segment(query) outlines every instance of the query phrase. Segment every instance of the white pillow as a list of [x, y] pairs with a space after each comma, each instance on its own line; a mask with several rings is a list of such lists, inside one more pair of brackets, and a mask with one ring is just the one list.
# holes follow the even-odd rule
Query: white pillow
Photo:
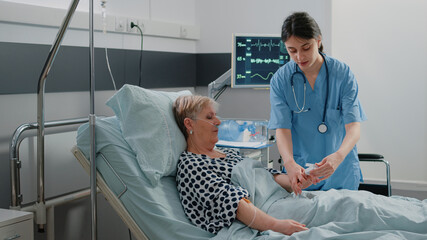
[[153, 186], [156, 186], [160, 178], [164, 176], [176, 176], [176, 167], [180, 154], [186, 149], [186, 141], [175, 121], [172, 110], [172, 105], [175, 99], [181, 95], [191, 95], [191, 91], [169, 92], [157, 91], [145, 89], [140, 87], [126, 84], [114, 95], [108, 100], [106, 104], [111, 107], [119, 120], [123, 136], [136, 155], [138, 163], [142, 170]]

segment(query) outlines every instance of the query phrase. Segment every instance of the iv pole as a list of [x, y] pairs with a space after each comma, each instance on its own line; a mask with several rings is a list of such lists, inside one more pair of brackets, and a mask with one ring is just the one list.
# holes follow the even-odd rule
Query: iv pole
[[[37, 110], [38, 129], [37, 140], [37, 163], [38, 167], [37, 172], [38, 198], [36, 204], [36, 222], [40, 231], [44, 231], [44, 226], [46, 222], [44, 178], [44, 125], [45, 127], [44, 107], [45, 82], [60, 46], [63, 38], [79, 2], [79, 0], [73, 0], [71, 5], [57, 35], [54, 43], [51, 48], [47, 59], [41, 74], [38, 85]], [[94, 99], [95, 81], [94, 64], [93, 13], [93, 0], [89, 0], [89, 46], [90, 50], [89, 54], [90, 60], [90, 116], [89, 114], [91, 145], [91, 153], [90, 157], [91, 163], [90, 179], [91, 193], [92, 232], [91, 237], [92, 240], [97, 240], [97, 225], [96, 221], [97, 203], [96, 175], [95, 140], [95, 120]]]
[[91, 152], [90, 157], [91, 164], [90, 167], [90, 181], [91, 203], [91, 240], [97, 240], [97, 195], [96, 172], [96, 151], [95, 128], [96, 120], [94, 99], [95, 85], [95, 77], [94, 54], [94, 40], [93, 17], [94, 12], [93, 7], [93, 0], [89, 0], [89, 44], [90, 52], [89, 50], [90, 62], [90, 113], [89, 117], [90, 131], [91, 146], [90, 147]]
[[[73, 0], [61, 25], [54, 42], [50, 50], [39, 79], [37, 97], [37, 171], [37, 184], [36, 221], [39, 231], [44, 231], [46, 220], [45, 190], [44, 175], [44, 159], [45, 115], [44, 106], [45, 84], [48, 75], [52, 65], [58, 52], [72, 17], [79, 3], [79, 0]], [[89, 119], [90, 127], [91, 149], [90, 158], [91, 162], [90, 181], [92, 224], [91, 240], [97, 240], [97, 221], [96, 217], [97, 207], [96, 167], [96, 160], [95, 156], [96, 152], [95, 145], [95, 122], [94, 93], [95, 89], [94, 54], [94, 38], [93, 17], [94, 13], [93, 4], [93, 0], [89, 0], [89, 36], [90, 78], [90, 112]], [[15, 198], [13, 205], [19, 204]]]

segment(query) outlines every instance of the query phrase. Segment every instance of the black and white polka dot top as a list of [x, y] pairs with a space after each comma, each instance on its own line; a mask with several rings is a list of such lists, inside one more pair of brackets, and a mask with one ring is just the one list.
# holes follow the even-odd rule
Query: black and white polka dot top
[[[236, 217], [236, 213], [239, 201], [243, 198], [249, 196], [247, 190], [231, 184], [231, 173], [234, 166], [244, 159], [239, 155], [237, 150], [224, 148], [220, 150], [227, 156], [224, 158], [211, 158], [203, 154], [195, 154], [191, 152], [185, 151], [181, 154], [178, 164], [177, 173], [177, 186], [180, 196], [181, 202], [187, 217], [197, 226], [212, 233], [216, 233], [224, 227], [230, 226]], [[279, 171], [272, 169], [266, 169], [273, 174], [279, 174]]]

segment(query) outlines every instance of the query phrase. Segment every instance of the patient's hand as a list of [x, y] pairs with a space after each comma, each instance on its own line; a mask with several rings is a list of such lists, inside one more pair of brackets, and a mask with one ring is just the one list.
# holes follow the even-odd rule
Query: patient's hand
[[[285, 174], [277, 174], [275, 175], [274, 176], [274, 180], [281, 186], [286, 190], [289, 192], [293, 192], [292, 184], [291, 184], [289, 175]], [[304, 174], [300, 181], [299, 179], [297, 184], [300, 189], [304, 189], [312, 185], [312, 182], [310, 177]], [[297, 195], [302, 193], [300, 192], [294, 192]]]
[[287, 235], [291, 235], [296, 232], [298, 232], [308, 230], [308, 229], [305, 224], [302, 224], [296, 221], [288, 219], [282, 220], [280, 220], [278, 219], [272, 228], [273, 231], [282, 233], [283, 234]]
[[296, 195], [301, 194], [301, 189], [302, 191], [301, 184], [302, 183], [304, 176], [303, 177], [304, 171], [304, 169], [294, 161], [290, 161], [286, 163], [284, 163], [284, 165], [286, 170], [289, 177], [290, 185], [290, 186], [292, 189], [293, 190], [289, 192], [294, 192]]
[[301, 189], [303, 189], [307, 188], [313, 184], [312, 180], [310, 176], [304, 174], [304, 177], [300, 183]]

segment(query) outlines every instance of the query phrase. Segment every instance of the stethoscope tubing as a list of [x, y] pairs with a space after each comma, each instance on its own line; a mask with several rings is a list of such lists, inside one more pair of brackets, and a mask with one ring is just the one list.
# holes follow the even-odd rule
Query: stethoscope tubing
[[[296, 108], [297, 107], [299, 111], [295, 111], [295, 113], [307, 112], [309, 110], [304, 110], [305, 106], [306, 96], [306, 84], [304, 81], [304, 96], [303, 100], [304, 99], [302, 108], [299, 107], [296, 97], [294, 87], [292, 83], [291, 86], [292, 84], [292, 88], [294, 99], [296, 104]], [[305, 75], [304, 78], [305, 80]]]
[[[305, 109], [306, 97], [306, 86], [307, 80], [305, 76], [302, 72], [298, 71], [298, 64], [296, 64], [295, 67], [295, 71], [291, 76], [290, 83], [291, 85], [294, 98], [298, 111], [294, 111], [294, 113], [299, 113], [305, 112], [309, 111]], [[327, 64], [325, 57], [323, 53], [319, 52], [323, 59], [325, 64], [326, 72], [326, 91], [325, 104], [323, 113], [322, 122], [319, 126], [318, 129], [320, 133], [324, 133], [327, 131], [326, 118], [326, 114], [328, 102], [329, 92], [329, 72]], [[294, 78], [296, 74], [302, 75], [304, 82], [303, 81], [304, 87], [304, 93], [303, 104], [301, 108], [299, 106], [296, 96], [294, 88]]]

